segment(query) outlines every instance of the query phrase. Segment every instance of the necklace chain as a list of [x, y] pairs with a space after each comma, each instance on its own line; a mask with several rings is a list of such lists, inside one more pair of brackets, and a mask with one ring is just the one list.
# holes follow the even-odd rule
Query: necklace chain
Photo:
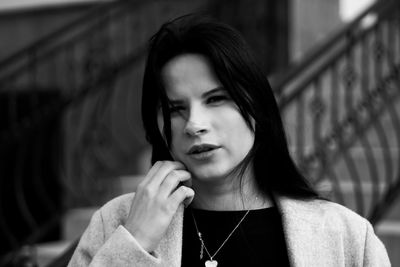
[[198, 228], [197, 223], [194, 216], [193, 212], [191, 212], [196, 230], [200, 241], [201, 242], [200, 259], [202, 259], [203, 255], [203, 247], [210, 258], [211, 262], [213, 259], [225, 244], [229, 239], [242, 222], [246, 217], [250, 211], [251, 210], [247, 210], [247, 211], [235, 227], [230, 233], [224, 241], [216, 251], [213, 255], [211, 255], [206, 247], [203, 238], [202, 240], [202, 235]]

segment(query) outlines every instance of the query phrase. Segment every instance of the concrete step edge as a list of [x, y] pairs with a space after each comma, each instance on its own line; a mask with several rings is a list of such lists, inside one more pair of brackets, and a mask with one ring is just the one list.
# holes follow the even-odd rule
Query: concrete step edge
[[389, 221], [383, 221], [379, 223], [379, 224], [375, 226], [375, 231], [380, 235], [387, 235], [396, 236], [400, 237], [400, 221], [391, 220]]

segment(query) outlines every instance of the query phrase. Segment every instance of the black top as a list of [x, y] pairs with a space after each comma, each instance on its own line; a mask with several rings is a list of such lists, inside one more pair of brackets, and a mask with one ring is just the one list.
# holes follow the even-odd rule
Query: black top
[[[280, 216], [277, 209], [273, 207], [251, 211], [214, 258], [218, 263], [218, 267], [237, 266], [255, 267], [256, 266], [290, 266], [287, 254], [287, 250]], [[203, 259], [200, 261], [200, 252], [201, 244], [196, 231], [192, 214], [194, 215], [198, 227], [209, 253], [213, 255], [235, 227], [247, 211], [213, 211], [188, 208], [184, 212], [183, 236], [182, 266], [187, 267], [205, 266], [205, 261], [210, 259], [207, 253], [204, 249]]]

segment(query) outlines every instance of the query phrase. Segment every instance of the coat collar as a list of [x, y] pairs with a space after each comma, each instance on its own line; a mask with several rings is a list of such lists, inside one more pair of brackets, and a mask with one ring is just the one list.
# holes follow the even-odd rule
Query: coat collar
[[[329, 236], [326, 236], [323, 228], [324, 222], [323, 216], [315, 211], [315, 206], [306, 204], [311, 201], [294, 200], [284, 197], [277, 197], [277, 207], [281, 214], [285, 238], [288, 251], [289, 260], [292, 267], [309, 266], [318, 266], [315, 255], [325, 255], [322, 257], [329, 257], [326, 246], [324, 248], [324, 243]], [[179, 267], [181, 264], [182, 250], [183, 220], [184, 208], [182, 204], [173, 219], [170, 225], [165, 236], [161, 242], [156, 252], [168, 262], [168, 266]]]
[[311, 255], [317, 253], [318, 247], [314, 244], [321, 244], [320, 240], [322, 228], [317, 226], [321, 224], [322, 217], [315, 216], [315, 211], [308, 205], [304, 205], [304, 201], [298, 200], [294, 200], [284, 197], [279, 197], [277, 203], [281, 216], [288, 253], [290, 263], [292, 267], [303, 266], [319, 266], [312, 261], [316, 258]]

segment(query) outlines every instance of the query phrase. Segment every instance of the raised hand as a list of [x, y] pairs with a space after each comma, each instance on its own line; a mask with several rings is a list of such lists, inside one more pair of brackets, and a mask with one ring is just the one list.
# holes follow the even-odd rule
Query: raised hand
[[159, 161], [154, 164], [142, 182], [138, 186], [135, 196], [133, 200], [128, 218], [125, 224], [125, 228], [132, 234], [143, 248], [149, 252], [153, 252], [164, 235], [173, 217], [181, 203], [188, 205], [193, 200], [194, 192], [191, 188], [180, 184], [180, 183], [189, 182], [191, 176], [182, 163], [171, 161]]

